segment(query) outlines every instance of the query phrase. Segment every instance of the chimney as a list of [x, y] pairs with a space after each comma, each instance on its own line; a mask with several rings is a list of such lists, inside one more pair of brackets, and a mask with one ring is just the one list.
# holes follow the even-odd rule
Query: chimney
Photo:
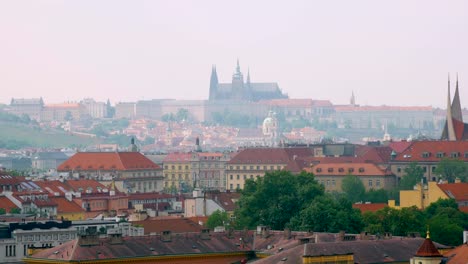
[[287, 239], [291, 239], [291, 230], [289, 228], [285, 228], [284, 231], [284, 238]]
[[99, 245], [99, 238], [97, 234], [86, 234], [84, 235], [80, 235], [79, 238], [78, 244], [81, 246], [92, 246]]
[[166, 242], [171, 242], [172, 238], [171, 240], [171, 231], [167, 230], [166, 231], [162, 231], [161, 237], [161, 241]]
[[338, 235], [338, 241], [344, 241], [345, 233], [345, 231], [340, 231]]
[[111, 245], [122, 244], [123, 244], [123, 240], [122, 235], [121, 233], [116, 233], [114, 234], [110, 234], [109, 242]]
[[261, 234], [263, 238], [268, 238], [269, 236], [269, 228], [266, 226], [262, 226], [261, 230]]
[[456, 177], [454, 183], [461, 183], [461, 179], [458, 177]]
[[210, 233], [210, 229], [204, 228], [206, 229], [202, 229], [200, 234], [200, 238], [203, 240], [209, 240], [211, 239], [210, 235], [211, 237]]

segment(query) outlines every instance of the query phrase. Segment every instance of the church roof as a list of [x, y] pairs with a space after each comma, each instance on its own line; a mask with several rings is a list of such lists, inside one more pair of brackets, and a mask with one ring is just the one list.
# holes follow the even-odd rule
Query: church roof
[[428, 236], [428, 239], [427, 237], [419, 248], [415, 256], [420, 257], [442, 257], [442, 256], [430, 238]]
[[138, 152], [79, 152], [64, 162], [58, 167], [58, 171], [84, 170], [83, 171], [89, 170], [91, 171], [104, 170], [137, 170], [160, 169], [160, 167], [142, 154]]

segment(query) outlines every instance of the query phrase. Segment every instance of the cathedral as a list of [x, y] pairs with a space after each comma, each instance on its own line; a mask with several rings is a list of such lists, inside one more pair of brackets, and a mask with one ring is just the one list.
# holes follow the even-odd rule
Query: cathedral
[[459, 92], [458, 79], [457, 75], [455, 94], [452, 103], [450, 101], [450, 80], [449, 78], [448, 85], [447, 112], [446, 122], [444, 128], [441, 138], [442, 140], [457, 141], [468, 140], [468, 124], [464, 123], [462, 113]]
[[237, 66], [232, 78], [232, 83], [219, 83], [215, 65], [214, 67], [213, 65], [210, 82], [209, 101], [222, 100], [252, 101], [289, 98], [286, 94], [283, 94], [277, 83], [252, 83], [250, 80], [250, 74], [248, 71], [246, 79], [244, 82], [244, 76], [240, 70], [239, 61], [237, 61]]

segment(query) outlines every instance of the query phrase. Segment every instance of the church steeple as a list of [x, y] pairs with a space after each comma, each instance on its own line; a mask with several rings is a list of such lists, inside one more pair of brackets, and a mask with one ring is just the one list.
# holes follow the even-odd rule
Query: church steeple
[[350, 100], [350, 104], [353, 106], [355, 106], [356, 102], [355, 103], [355, 98], [354, 91], [352, 91], [352, 94]]
[[237, 59], [236, 73], [239, 74], [240, 74], [240, 68], [239, 59]]
[[209, 100], [216, 100], [218, 97], [217, 93], [218, 91], [218, 79], [217, 75], [216, 66], [214, 65], [212, 65], [212, 69], [210, 81]]
[[250, 70], [248, 67], [248, 70], [246, 82], [249, 86], [250, 85], [250, 81], [251, 83], [250, 78]]
[[452, 141], [456, 140], [456, 136], [455, 134], [453, 122], [452, 109], [450, 91], [450, 75], [448, 78], [448, 85], [447, 104], [446, 122], [446, 126], [443, 133], [444, 134], [445, 134], [447, 140]]
[[458, 78], [458, 74], [457, 72], [456, 83], [456, 87], [454, 97], [451, 106], [452, 115], [453, 119], [463, 122], [462, 112], [461, 107], [459, 92]]

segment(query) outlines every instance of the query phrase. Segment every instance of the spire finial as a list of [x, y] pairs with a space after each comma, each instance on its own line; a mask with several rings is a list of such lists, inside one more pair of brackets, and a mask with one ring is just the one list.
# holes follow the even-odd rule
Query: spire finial
[[430, 236], [429, 225], [427, 225], [426, 238], [426, 239], [430, 239]]
[[239, 73], [240, 73], [240, 67], [239, 60], [237, 57], [237, 63], [236, 72]]

